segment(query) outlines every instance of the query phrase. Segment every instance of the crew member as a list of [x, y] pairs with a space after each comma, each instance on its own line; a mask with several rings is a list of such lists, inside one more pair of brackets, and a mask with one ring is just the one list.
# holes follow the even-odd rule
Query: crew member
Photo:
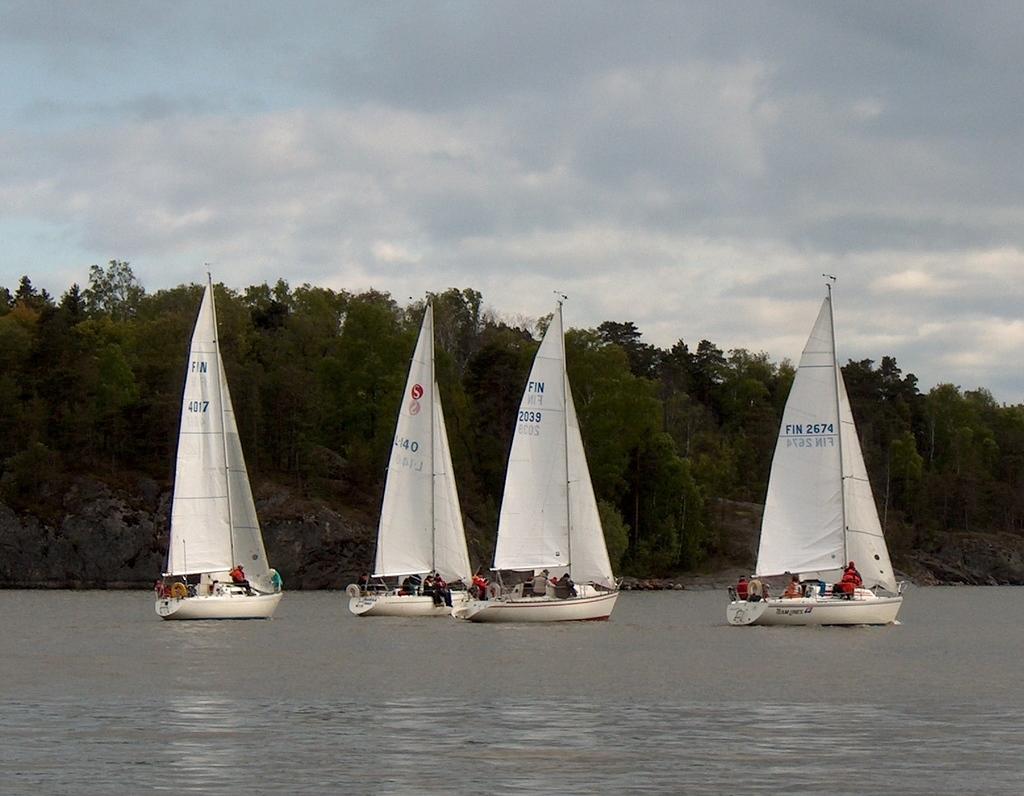
[[799, 581], [798, 575], [791, 575], [791, 580], [783, 593], [782, 597], [788, 599], [803, 597], [803, 590]]
[[252, 594], [251, 586], [245, 575], [242, 565], [240, 563], [228, 572], [231, 578], [233, 583], [244, 587], [247, 594]]

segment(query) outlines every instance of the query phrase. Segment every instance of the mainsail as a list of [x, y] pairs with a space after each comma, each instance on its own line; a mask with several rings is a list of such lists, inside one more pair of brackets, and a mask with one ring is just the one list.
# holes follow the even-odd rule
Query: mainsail
[[896, 584], [882, 533], [845, 388], [835, 354], [831, 294], [823, 302], [798, 367], [784, 412], [771, 468], [756, 568], [758, 575], [776, 575], [788, 572], [834, 578], [849, 559], [856, 562], [867, 587], [878, 586], [895, 592]]
[[389, 464], [378, 534], [374, 577], [397, 576], [437, 570], [446, 580], [470, 582], [471, 571], [443, 413], [434, 374], [433, 327], [432, 306], [428, 304], [412, 360], [399, 414]]
[[236, 564], [242, 564], [251, 583], [261, 591], [273, 591], [268, 566], [219, 348], [212, 282], [208, 279], [191, 341], [183, 395], [172, 506], [167, 575], [227, 572]]
[[494, 568], [504, 570], [535, 570], [547, 567], [567, 567], [576, 582], [593, 582], [612, 587], [614, 582], [566, 371], [561, 304], [545, 334], [535, 358], [518, 412], [516, 428], [510, 454], [499, 521]]

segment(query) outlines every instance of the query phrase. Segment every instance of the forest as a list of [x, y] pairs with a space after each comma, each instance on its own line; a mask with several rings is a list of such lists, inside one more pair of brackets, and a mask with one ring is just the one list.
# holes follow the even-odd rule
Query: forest
[[[439, 381], [464, 515], [479, 550], [492, 550], [505, 468], [521, 392], [547, 319], [502, 318], [473, 288], [445, 290], [404, 306], [384, 292], [352, 293], [279, 281], [238, 290], [216, 285], [222, 351], [251, 478], [287, 483], [301, 494], [377, 510], [401, 394], [426, 299], [434, 303]], [[568, 329], [566, 339], [569, 374], [613, 565], [620, 574], [660, 575], [724, 563], [717, 507], [724, 501], [763, 502], [781, 412], [794, 374], [793, 363], [743, 349], [723, 350], [709, 340], [683, 341], [663, 350], [644, 342], [641, 330], [628, 320], [608, 320], [593, 329]], [[115, 481], [127, 472], [141, 473], [170, 485], [188, 343], [203, 289], [199, 283], [147, 293], [126, 261], [91, 267], [87, 286], [72, 285], [58, 300], [33, 286], [28, 275], [14, 288], [0, 288], [0, 499], [14, 510], [44, 516], [56, 510], [67, 479], [86, 472]], [[978, 531], [1024, 534], [1024, 405], [999, 405], [987, 390], [940, 384], [923, 393], [890, 355], [848, 362], [842, 367], [881, 519], [893, 556], [935, 545], [947, 532]]]

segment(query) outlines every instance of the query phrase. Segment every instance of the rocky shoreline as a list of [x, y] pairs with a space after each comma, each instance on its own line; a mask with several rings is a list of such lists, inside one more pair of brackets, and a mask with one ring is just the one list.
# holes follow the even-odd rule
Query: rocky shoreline
[[[81, 477], [70, 483], [57, 500], [59, 508], [43, 516], [15, 510], [0, 501], [0, 588], [77, 589], [149, 589], [164, 565], [170, 492], [152, 479], [138, 478], [116, 487], [94, 478]], [[362, 512], [300, 497], [280, 485], [262, 484], [255, 496], [270, 560], [283, 576], [287, 590], [343, 589], [371, 564], [375, 539], [375, 519]], [[947, 533], [929, 549], [895, 559], [899, 577], [920, 585], [1024, 585], [1024, 537], [1005, 533]], [[664, 578], [623, 577], [623, 591], [725, 589], [750, 568], [755, 555], [760, 506], [722, 501], [717, 519], [722, 528], [723, 560], [700, 573], [686, 573]], [[470, 528], [470, 547], [475, 559], [483, 560], [482, 554]]]

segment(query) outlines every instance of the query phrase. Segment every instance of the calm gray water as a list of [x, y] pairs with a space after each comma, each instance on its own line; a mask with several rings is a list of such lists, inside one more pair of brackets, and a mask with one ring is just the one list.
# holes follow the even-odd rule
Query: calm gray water
[[1019, 794], [1024, 792], [1024, 633], [1020, 609], [1024, 588], [926, 588], [910, 590], [895, 628], [734, 628], [724, 625], [725, 593], [693, 592], [622, 594], [611, 622], [539, 626], [473, 625], [446, 619], [360, 619], [349, 615], [343, 593], [288, 593], [271, 622], [164, 623], [155, 616], [149, 592], [0, 592], [0, 792], [99, 794], [156, 791], [258, 793], [522, 793], [646, 792], [700, 794]]

